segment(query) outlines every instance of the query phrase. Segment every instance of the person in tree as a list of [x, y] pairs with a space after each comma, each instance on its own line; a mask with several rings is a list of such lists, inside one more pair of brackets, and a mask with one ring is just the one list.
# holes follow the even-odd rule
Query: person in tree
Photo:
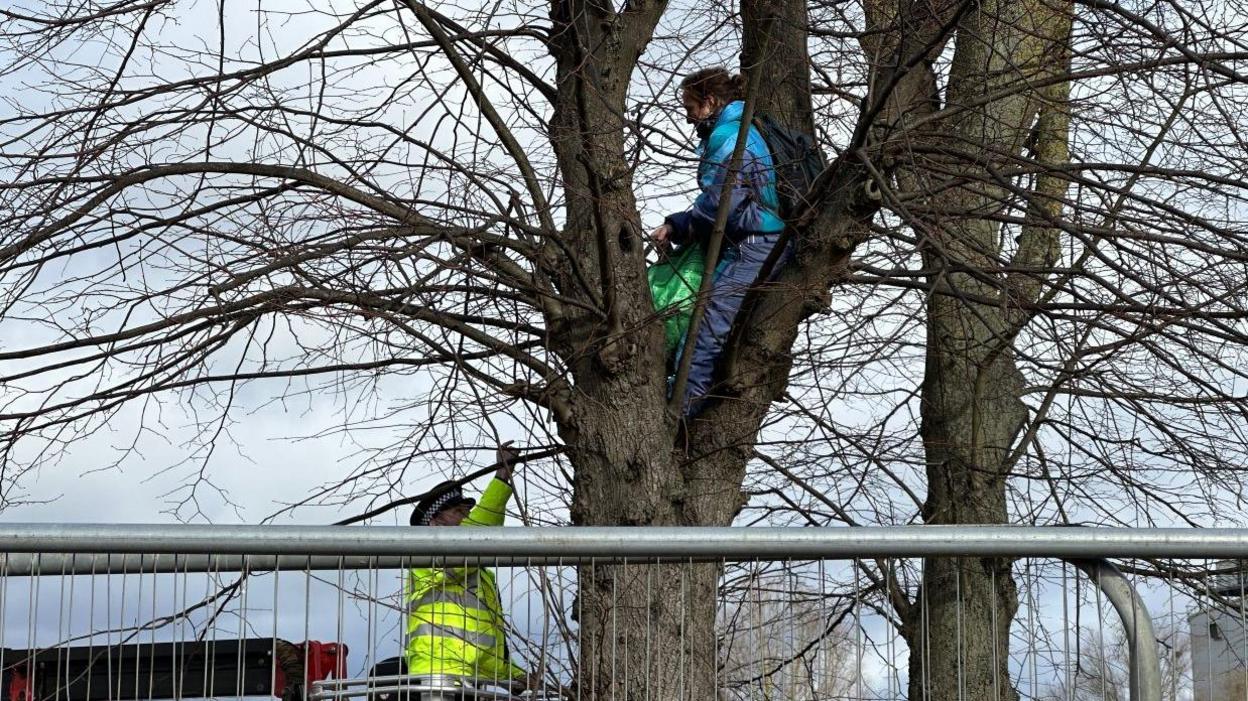
[[[505, 637], [504, 617], [495, 574], [487, 567], [416, 568], [409, 570], [405, 590], [407, 617], [406, 669], [409, 676], [452, 675], [472, 677], [505, 685], [526, 681], [526, 672], [510, 661]], [[410, 519], [411, 526], [500, 526], [504, 523], [506, 506], [513, 493], [511, 484], [512, 464], [519, 454], [505, 444], [497, 453], [498, 469], [478, 502], [465, 496], [459, 483], [452, 480], [438, 485], [416, 505]]]
[[[749, 287], [754, 283], [786, 226], [780, 216], [773, 158], [760, 131], [751, 123], [739, 168], [727, 190], [729, 213], [704, 315], [692, 344], [686, 340], [684, 352], [693, 353], [682, 405], [684, 416], [697, 414], [711, 389], [715, 366]], [[687, 119], [699, 135], [697, 180], [700, 191], [689, 210], [666, 216], [664, 223], [651, 233], [660, 246], [710, 241], [744, 112], [744, 78], [721, 68], [708, 68], [686, 75], [681, 84], [681, 96]]]

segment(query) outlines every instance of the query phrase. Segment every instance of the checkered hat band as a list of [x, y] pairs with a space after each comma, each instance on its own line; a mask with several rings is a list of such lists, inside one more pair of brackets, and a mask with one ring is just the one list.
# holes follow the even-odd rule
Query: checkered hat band
[[444, 507], [448, 504], [462, 499], [462, 493], [458, 490], [450, 490], [434, 500], [426, 510], [422, 520], [426, 526], [436, 514]]

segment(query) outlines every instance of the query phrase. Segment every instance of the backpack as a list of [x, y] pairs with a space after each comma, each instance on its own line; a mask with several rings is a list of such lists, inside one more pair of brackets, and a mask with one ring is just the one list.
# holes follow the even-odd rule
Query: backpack
[[765, 142], [773, 160], [779, 206], [779, 216], [787, 222], [798, 217], [808, 204], [806, 197], [818, 176], [827, 166], [822, 152], [812, 135], [786, 127], [765, 113], [759, 113], [752, 122]]

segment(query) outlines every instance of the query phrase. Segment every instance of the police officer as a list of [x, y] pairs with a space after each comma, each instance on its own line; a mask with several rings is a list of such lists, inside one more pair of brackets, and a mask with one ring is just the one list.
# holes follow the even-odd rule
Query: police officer
[[[408, 615], [405, 657], [408, 674], [413, 676], [444, 675], [466, 676], [502, 685], [523, 681], [527, 674], [509, 660], [505, 638], [503, 614], [495, 573], [484, 567], [465, 566], [438, 568], [414, 568], [408, 574], [405, 596]], [[412, 526], [500, 526], [504, 523], [506, 506], [513, 493], [511, 482], [512, 464], [519, 454], [505, 444], [497, 453], [498, 470], [478, 501], [465, 497], [459, 484], [453, 481], [440, 484], [416, 505], [410, 519]]]

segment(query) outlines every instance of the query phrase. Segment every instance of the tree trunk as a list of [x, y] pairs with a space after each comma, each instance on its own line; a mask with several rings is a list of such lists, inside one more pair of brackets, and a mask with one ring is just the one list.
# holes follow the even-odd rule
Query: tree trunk
[[[975, 316], [977, 312], [992, 314], [995, 309], [973, 309], [953, 298], [936, 296], [929, 305], [926, 379], [922, 389], [922, 436], [926, 450], [928, 489], [923, 518], [930, 524], [1007, 523], [1006, 478], [1001, 467], [1028, 413], [1019, 399], [1023, 379], [1008, 355], [989, 357], [999, 345], [992, 330]], [[1016, 699], [1008, 672], [1010, 624], [1017, 609], [1017, 594], [1008, 559], [935, 558], [925, 561], [919, 605], [914, 612], [921, 619], [911, 622], [909, 640], [911, 651], [910, 699]]]
[[716, 635], [717, 586], [721, 568], [714, 564], [659, 565], [642, 563], [626, 565], [580, 565], [577, 613], [580, 624], [578, 684], [586, 698], [626, 701], [716, 699], [718, 654]]
[[[949, 153], [971, 151], [981, 158], [952, 157], [933, 170], [947, 179], [924, 177], [934, 194], [925, 205], [923, 262], [935, 293], [928, 300], [925, 378], [922, 387], [921, 432], [927, 464], [928, 492], [922, 516], [930, 524], [1008, 523], [1007, 481], [1013, 447], [1029, 416], [1023, 400], [1024, 378], [1017, 365], [1014, 344], [1019, 329], [1015, 303], [1037, 290], [997, 272], [1003, 267], [1002, 230], [993, 217], [1014, 197], [991, 175], [1005, 171], [1012, 154], [1019, 154], [1037, 116], [1041, 114], [1040, 158], [1065, 158], [1065, 127], [1055, 129], [1045, 116], [1064, 109], [1047, 86], [997, 99], [986, 97], [1017, 80], [1040, 81], [1065, 72], [1070, 6], [1035, 1], [978, 3], [960, 18], [945, 108], [967, 107], [943, 127]], [[1009, 631], [1019, 603], [1009, 559], [940, 558], [925, 561], [919, 599], [905, 627], [910, 650], [910, 699], [989, 699], [1011, 701], [1018, 698], [1009, 677]], [[1032, 265], [1052, 258], [1054, 226], [1022, 228], [1014, 264]], [[1042, 195], [1059, 198], [1064, 187], [1047, 181], [1036, 184]], [[1060, 215], [1060, 207], [1045, 203], [1047, 213]]]
[[[609, 6], [572, 2], [553, 6], [556, 31], [552, 44], [558, 63], [559, 96], [551, 126], [566, 196], [567, 219], [561, 244], [598, 263], [588, 270], [557, 270], [555, 284], [562, 294], [581, 297], [589, 308], [602, 309], [602, 316], [577, 311], [564, 316], [556, 340], [574, 378], [567, 417], [558, 426], [574, 468], [571, 518], [575, 525], [729, 525], [739, 506], [745, 455], [723, 455], [716, 463], [733, 476], [708, 500], [714, 505], [692, 516], [685, 508], [686, 476], [680, 467], [684, 452], [674, 450], [675, 421], [668, 415], [661, 326], [653, 313], [645, 277], [644, 243], [624, 147], [626, 98], [629, 78], [663, 8], [663, 3], [630, 3], [629, 11], [616, 13]], [[718, 566], [587, 565], [580, 566], [576, 614], [580, 627], [580, 655], [576, 684], [584, 698], [648, 701], [713, 698], [716, 666], [714, 627]]]

